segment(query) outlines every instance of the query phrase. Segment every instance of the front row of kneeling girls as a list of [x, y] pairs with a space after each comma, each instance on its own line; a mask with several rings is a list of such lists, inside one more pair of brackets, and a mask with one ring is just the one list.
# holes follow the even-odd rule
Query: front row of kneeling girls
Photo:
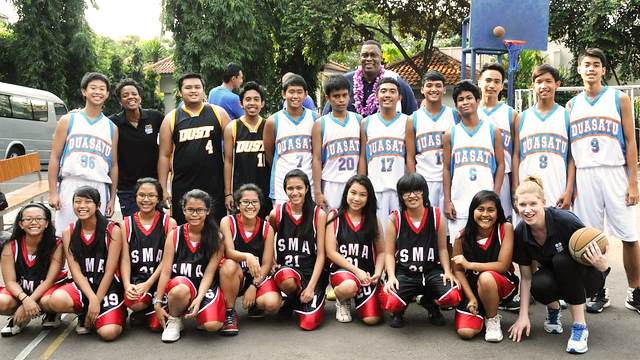
[[[391, 311], [390, 326], [403, 327], [405, 309], [414, 298], [428, 310], [430, 324], [445, 325], [439, 307], [458, 305], [455, 328], [461, 338], [470, 339], [480, 332], [484, 321], [486, 341], [502, 341], [498, 304], [514, 296], [518, 282], [511, 265], [512, 255], [522, 274], [520, 316], [509, 332], [514, 342], [529, 334], [528, 306], [530, 294], [548, 307], [544, 330], [550, 333], [561, 333], [558, 298], [567, 301], [574, 322], [567, 352], [586, 352], [588, 332], [584, 316], [585, 297], [596, 291], [608, 273], [607, 250], [602, 254], [596, 245], [590, 247], [586, 257], [594, 267], [581, 266], [567, 254], [569, 237], [584, 224], [570, 212], [545, 207], [541, 182], [535, 177], [524, 180], [517, 191], [517, 204], [523, 219], [515, 231], [507, 222], [496, 194], [487, 190], [476, 195], [470, 206], [468, 224], [455, 239], [450, 267], [445, 223], [439, 209], [429, 206], [427, 182], [414, 172], [401, 177], [397, 187], [401, 209], [391, 213], [385, 243], [380, 222], [375, 216], [376, 200], [370, 180], [358, 174], [347, 183], [339, 210], [327, 214], [311, 200], [309, 181], [304, 172], [293, 170], [285, 178], [284, 187], [290, 201], [274, 207], [268, 223], [258, 217], [262, 195], [256, 186], [245, 185], [234, 194], [239, 214], [224, 217], [219, 228], [210, 216], [211, 198], [201, 190], [191, 190], [182, 201], [187, 223], [175, 228], [175, 221], [156, 209], [162, 195], [157, 180], [148, 178], [139, 180], [135, 192], [140, 211], [123, 221], [122, 231], [97, 210], [100, 202], [98, 192], [88, 186], [77, 189], [72, 203], [79, 220], [64, 231], [61, 248], [52, 236], [51, 211], [38, 204], [26, 205], [16, 219], [12, 241], [2, 248], [2, 268], [6, 286], [0, 289], [0, 313], [13, 315], [1, 335], [13, 335], [42, 312], [46, 312], [45, 327], [60, 324], [56, 313], [80, 313], [77, 331], [85, 334], [92, 326], [105, 341], [117, 338], [125, 325], [127, 306], [132, 310], [131, 324], [146, 324], [153, 330], [163, 330], [162, 341], [177, 341], [183, 328], [181, 318], [196, 317], [200, 328], [229, 335], [238, 333], [235, 299], [242, 294], [242, 307], [249, 309], [249, 317], [262, 317], [265, 311], [278, 310], [277, 320], [284, 321], [297, 311], [302, 329], [312, 330], [322, 322], [326, 286], [329, 280], [337, 292], [336, 317], [341, 322], [351, 321], [350, 304], [354, 298], [356, 311], [366, 324], [377, 324], [384, 310]], [[67, 258], [73, 281], [64, 284], [62, 248]], [[533, 275], [531, 260], [537, 260], [541, 268]], [[386, 266], [387, 282], [380, 279]], [[279, 293], [287, 294], [283, 304]], [[325, 249], [329, 264], [325, 267]]]

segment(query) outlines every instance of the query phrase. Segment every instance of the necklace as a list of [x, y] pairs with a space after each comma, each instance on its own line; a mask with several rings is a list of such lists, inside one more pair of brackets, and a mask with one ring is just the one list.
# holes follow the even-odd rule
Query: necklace
[[362, 104], [364, 97], [363, 69], [360, 65], [354, 75], [353, 81], [354, 81], [353, 89], [354, 97], [354, 105], [357, 112], [363, 116], [367, 116], [377, 112], [379, 105], [376, 95], [377, 85], [382, 78], [385, 71], [383, 65], [381, 65], [380, 70], [373, 85], [372, 91], [368, 97], [365, 105], [363, 108]]

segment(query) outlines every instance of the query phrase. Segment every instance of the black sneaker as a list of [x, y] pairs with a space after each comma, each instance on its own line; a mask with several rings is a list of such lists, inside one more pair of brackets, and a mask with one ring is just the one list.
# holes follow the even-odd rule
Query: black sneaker
[[626, 299], [625, 306], [627, 309], [634, 310], [640, 313], [640, 286], [634, 289], [634, 290], [627, 293], [627, 297]]
[[[499, 307], [497, 307], [501, 310], [505, 310], [514, 312], [518, 312], [520, 308], [520, 298], [517, 294], [513, 299], [505, 303], [500, 303]], [[529, 303], [532, 304], [534, 303]]]
[[587, 312], [592, 313], [600, 313], [606, 308], [610, 306], [610, 300], [607, 295], [609, 289], [603, 288], [586, 302], [586, 308]]
[[222, 335], [227, 336], [233, 336], [238, 334], [238, 318], [235, 309], [226, 309], [225, 323], [220, 331]]
[[135, 327], [145, 326], [146, 324], [146, 316], [144, 312], [145, 311], [135, 311], [130, 314], [129, 318], [130, 326]]
[[26, 322], [22, 324], [15, 324], [13, 318], [14, 317], [10, 317], [9, 316], [7, 325], [0, 331], [1, 336], [4, 337], [10, 337], [19, 334], [24, 327], [26, 327], [29, 321]]
[[248, 309], [248, 317], [251, 319], [255, 319], [264, 318], [265, 316], [265, 311], [259, 308], [255, 305]]
[[446, 321], [443, 315], [440, 310], [439, 306], [431, 302], [423, 295], [420, 299], [420, 305], [428, 311], [429, 324], [436, 326], [446, 326]]
[[404, 310], [399, 312], [393, 312], [390, 318], [389, 319], [389, 325], [392, 327], [396, 328], [400, 328], [404, 327], [405, 323], [405, 314]]
[[288, 297], [284, 302], [280, 309], [278, 311], [276, 315], [276, 321], [281, 322], [289, 320], [292, 318], [293, 312], [296, 304], [295, 304], [294, 300], [290, 297]]
[[85, 324], [86, 314], [78, 314], [77, 319], [77, 324], [75, 328], [76, 333], [79, 335], [89, 334], [91, 331], [89, 328], [85, 327]]
[[61, 315], [54, 312], [46, 312], [42, 319], [42, 325], [44, 329], [53, 329], [59, 327], [61, 323]]

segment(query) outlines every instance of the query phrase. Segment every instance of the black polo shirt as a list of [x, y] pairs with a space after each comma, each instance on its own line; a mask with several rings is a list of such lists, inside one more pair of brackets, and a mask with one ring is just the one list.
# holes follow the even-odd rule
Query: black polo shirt
[[158, 136], [164, 116], [160, 111], [149, 109], [140, 109], [140, 117], [137, 128], [132, 125], [126, 118], [124, 111], [109, 117], [119, 129], [118, 154], [118, 165], [119, 169], [118, 186], [118, 190], [128, 190], [133, 189], [138, 179], [144, 177], [152, 177], [157, 179], [158, 175], [157, 170], [157, 165], [159, 153]]
[[526, 265], [531, 266], [532, 260], [536, 260], [543, 266], [548, 267], [552, 267], [552, 259], [555, 254], [568, 251], [568, 243], [573, 233], [578, 230], [585, 227], [582, 221], [572, 212], [551, 207], [545, 208], [545, 221], [547, 229], [547, 237], [544, 245], [539, 245], [534, 238], [528, 225], [522, 220], [515, 229], [514, 250], [513, 261], [521, 265]]

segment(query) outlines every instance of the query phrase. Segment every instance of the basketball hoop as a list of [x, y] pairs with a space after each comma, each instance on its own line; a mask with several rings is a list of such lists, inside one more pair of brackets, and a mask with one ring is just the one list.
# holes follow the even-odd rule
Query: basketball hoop
[[518, 69], [519, 65], [519, 54], [523, 49], [527, 41], [513, 40], [502, 40], [509, 54], [509, 67], [508, 72], [510, 73], [514, 72]]

